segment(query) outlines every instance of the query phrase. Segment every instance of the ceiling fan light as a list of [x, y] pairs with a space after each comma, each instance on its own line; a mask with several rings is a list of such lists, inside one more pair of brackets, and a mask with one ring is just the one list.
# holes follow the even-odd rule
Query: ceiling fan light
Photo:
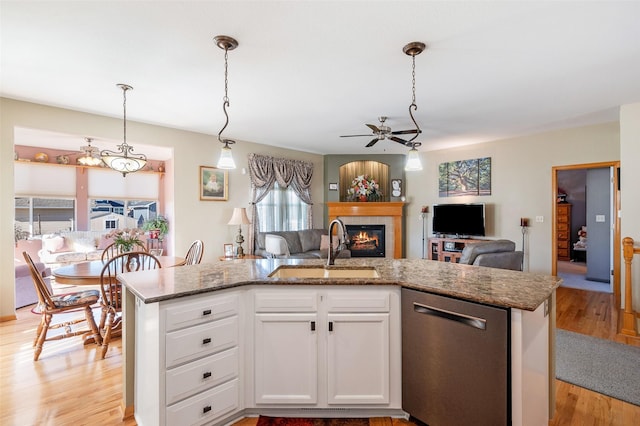
[[222, 147], [220, 156], [217, 164], [217, 168], [224, 169], [236, 169], [236, 166], [232, 155], [231, 148], [226, 144]]
[[420, 158], [419, 153], [414, 146], [408, 153], [405, 167], [405, 171], [419, 171], [423, 170], [422, 164]]

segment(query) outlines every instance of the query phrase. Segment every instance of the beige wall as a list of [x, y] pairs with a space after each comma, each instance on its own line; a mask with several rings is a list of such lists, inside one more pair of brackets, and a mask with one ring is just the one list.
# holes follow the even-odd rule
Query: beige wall
[[[185, 253], [193, 239], [202, 239], [205, 244], [204, 261], [218, 261], [218, 256], [222, 255], [223, 244], [233, 242], [238, 227], [226, 225], [230, 218], [234, 207], [249, 207], [250, 185], [248, 172], [243, 175], [242, 168], [247, 169], [247, 155], [252, 152], [267, 155], [308, 161], [314, 163], [314, 175], [312, 193], [314, 201], [314, 226], [323, 227], [323, 156], [258, 144], [239, 141], [232, 147], [237, 169], [229, 171], [229, 200], [225, 202], [200, 201], [198, 193], [199, 165], [214, 166], [218, 158], [220, 146], [215, 136], [206, 135], [128, 121], [127, 126], [128, 141], [131, 145], [142, 144], [173, 148], [174, 160], [166, 164], [165, 185], [165, 212], [171, 222], [171, 250], [178, 254]], [[1, 125], [0, 132], [0, 320], [14, 315], [13, 235], [13, 163], [14, 127], [23, 127], [79, 136], [79, 147], [85, 136], [115, 140], [120, 140], [122, 133], [122, 120], [41, 105], [0, 98]], [[246, 226], [242, 234], [249, 235]]]
[[[638, 185], [640, 181], [640, 168], [638, 162], [640, 158], [640, 103], [621, 106], [620, 117], [621, 172], [621, 192], [628, 195], [622, 197], [621, 206], [622, 213], [621, 218], [621, 236], [634, 238], [636, 246], [640, 245], [640, 201]], [[633, 281], [633, 307], [636, 312], [640, 311], [640, 256], [634, 256], [632, 273]], [[622, 294], [624, 302], [624, 268], [622, 268]]]
[[[463, 147], [422, 153], [423, 171], [406, 173], [407, 187], [407, 235], [422, 235], [420, 213], [420, 206], [429, 205], [430, 212], [427, 218], [429, 236], [431, 232], [432, 205], [438, 203], [487, 202], [487, 238], [505, 238], [515, 241], [518, 249], [522, 247], [520, 217], [530, 218], [530, 226], [527, 237], [525, 264], [530, 272], [551, 273], [552, 215], [552, 166], [590, 163], [606, 161], [616, 161], [620, 159], [619, 129], [618, 122], [558, 131]], [[491, 156], [492, 168], [492, 196], [438, 197], [438, 167], [440, 163]], [[422, 257], [421, 238], [414, 237], [407, 243], [408, 257], [417, 258]], [[535, 216], [544, 216], [544, 223], [535, 223]]]

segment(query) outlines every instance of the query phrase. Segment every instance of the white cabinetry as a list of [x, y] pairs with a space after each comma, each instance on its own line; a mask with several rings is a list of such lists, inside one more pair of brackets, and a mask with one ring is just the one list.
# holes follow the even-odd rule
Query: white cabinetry
[[243, 409], [240, 396], [242, 387], [239, 372], [241, 353], [241, 296], [241, 292], [221, 292], [214, 295], [188, 297], [160, 303], [146, 304], [136, 301], [136, 320], [135, 416], [139, 425], [197, 425], [215, 423]]
[[254, 403], [256, 407], [311, 407], [315, 408], [350, 407], [400, 408], [400, 360], [399, 289], [390, 287], [348, 289], [344, 287], [326, 286], [320, 287], [254, 289], [253, 372]]

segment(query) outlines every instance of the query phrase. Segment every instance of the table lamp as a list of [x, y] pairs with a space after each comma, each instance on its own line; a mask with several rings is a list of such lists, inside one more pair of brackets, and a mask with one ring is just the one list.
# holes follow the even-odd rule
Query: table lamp
[[235, 239], [236, 244], [237, 242], [236, 256], [239, 258], [244, 257], [244, 252], [242, 246], [244, 239], [242, 235], [241, 228], [243, 224], [249, 224], [251, 223], [246, 213], [246, 208], [234, 208], [233, 215], [227, 225], [238, 225], [238, 233]]

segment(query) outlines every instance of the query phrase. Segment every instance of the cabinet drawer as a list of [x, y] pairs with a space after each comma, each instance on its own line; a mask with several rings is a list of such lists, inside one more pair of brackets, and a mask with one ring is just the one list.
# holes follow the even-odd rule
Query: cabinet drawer
[[359, 289], [359, 291], [349, 292], [345, 291], [335, 292], [328, 292], [327, 297], [328, 312], [389, 312], [390, 308], [390, 297], [388, 291], [371, 291]]
[[234, 294], [232, 295], [212, 296], [200, 299], [187, 303], [183, 302], [175, 306], [170, 306], [165, 309], [165, 323], [167, 331], [171, 331], [200, 324], [238, 314], [238, 295]]
[[316, 291], [298, 291], [284, 290], [282, 291], [257, 291], [255, 294], [255, 312], [316, 312], [318, 308], [318, 296]]
[[558, 232], [568, 232], [569, 230], [569, 226], [567, 222], [558, 222], [557, 224], [557, 228], [556, 228]]
[[560, 229], [557, 233], [557, 239], [560, 240], [567, 240], [568, 238], [568, 233], [565, 231], [560, 231]]
[[238, 376], [238, 349], [234, 348], [229, 350], [204, 358], [170, 370], [166, 371], [166, 404], [169, 405], [234, 378]]
[[557, 255], [559, 256], [557, 257], [561, 257], [565, 258], [569, 257], [569, 250], [567, 249], [558, 249]]
[[238, 342], [238, 316], [229, 318], [188, 328], [170, 333], [166, 335], [165, 349], [166, 365], [167, 368], [227, 349], [236, 346]]
[[558, 249], [568, 249], [569, 244], [568, 241], [564, 240], [566, 241], [558, 241], [557, 243]]
[[166, 408], [166, 425], [191, 425], [214, 424], [216, 419], [239, 408], [239, 395], [238, 378], [229, 382], [194, 396], [184, 401], [175, 404]]

